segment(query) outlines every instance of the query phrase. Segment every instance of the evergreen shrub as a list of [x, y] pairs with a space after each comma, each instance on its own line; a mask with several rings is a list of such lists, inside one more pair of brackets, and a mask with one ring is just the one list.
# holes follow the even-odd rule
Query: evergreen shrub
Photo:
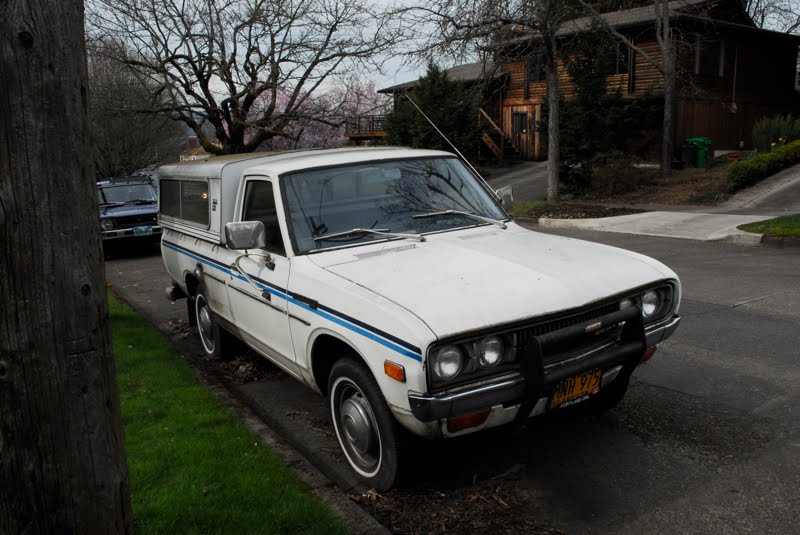
[[800, 139], [776, 148], [771, 152], [760, 154], [751, 159], [733, 163], [728, 168], [726, 178], [729, 192], [733, 192], [751, 186], [776, 173], [788, 167], [800, 163]]

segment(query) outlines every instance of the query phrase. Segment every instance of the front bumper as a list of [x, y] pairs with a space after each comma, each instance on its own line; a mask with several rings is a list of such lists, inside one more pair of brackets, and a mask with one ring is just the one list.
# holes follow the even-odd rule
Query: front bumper
[[537, 391], [531, 392], [529, 381], [521, 374], [511, 375], [475, 386], [466, 387], [457, 391], [438, 394], [425, 394], [409, 393], [408, 398], [412, 414], [421, 422], [431, 422], [450, 417], [462, 415], [492, 407], [501, 406], [507, 407], [521, 404], [526, 397], [536, 402], [547, 393], [552, 386], [565, 378], [593, 369], [608, 370], [621, 365], [629, 374], [638, 363], [645, 349], [653, 347], [667, 338], [677, 329], [680, 319], [678, 315], [673, 316], [644, 330], [644, 340], [639, 342], [633, 341], [596, 349], [563, 362], [543, 367], [543, 380]]
[[150, 232], [146, 233], [134, 231], [137, 227], [113, 229], [111, 230], [101, 232], [102, 241], [124, 238], [143, 238], [143, 239], [162, 236], [162, 227], [157, 225], [153, 226], [148, 226]]

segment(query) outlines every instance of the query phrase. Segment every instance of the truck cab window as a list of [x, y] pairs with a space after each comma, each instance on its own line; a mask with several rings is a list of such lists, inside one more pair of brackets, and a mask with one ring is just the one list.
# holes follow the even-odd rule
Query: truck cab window
[[264, 224], [266, 237], [266, 250], [282, 256], [287, 256], [279, 224], [272, 183], [267, 181], [248, 181], [245, 192], [244, 209], [242, 221], [260, 221]]

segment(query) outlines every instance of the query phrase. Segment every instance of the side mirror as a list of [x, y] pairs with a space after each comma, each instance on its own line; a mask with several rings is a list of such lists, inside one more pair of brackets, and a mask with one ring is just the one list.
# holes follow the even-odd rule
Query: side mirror
[[265, 229], [264, 224], [260, 221], [248, 221], [244, 222], [230, 222], [225, 225], [225, 230], [226, 244], [229, 249], [260, 249], [265, 247], [266, 243]]
[[513, 204], [513, 186], [506, 186], [495, 191], [495, 192], [501, 203], [504, 209], [510, 210]]

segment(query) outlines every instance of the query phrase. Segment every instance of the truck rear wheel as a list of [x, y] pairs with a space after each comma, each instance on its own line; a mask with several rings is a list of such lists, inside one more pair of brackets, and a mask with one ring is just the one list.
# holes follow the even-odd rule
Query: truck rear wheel
[[222, 359], [224, 354], [225, 336], [225, 332], [218, 324], [205, 296], [204, 289], [202, 285], [198, 288], [193, 300], [197, 327], [202, 347], [206, 355], [218, 359]]
[[353, 359], [346, 358], [338, 361], [333, 365], [329, 380], [329, 405], [337, 439], [344, 454], [351, 467], [365, 483], [378, 490], [382, 491], [390, 489], [398, 479], [403, 431], [394, 418], [373, 376], [365, 366]]

